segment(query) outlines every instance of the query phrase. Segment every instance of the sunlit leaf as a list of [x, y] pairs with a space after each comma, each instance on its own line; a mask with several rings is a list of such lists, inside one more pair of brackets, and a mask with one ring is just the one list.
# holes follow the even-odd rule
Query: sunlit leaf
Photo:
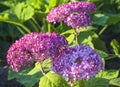
[[103, 71], [99, 72], [99, 75], [98, 73], [96, 77], [104, 78], [109, 80], [114, 78], [118, 77], [119, 73], [119, 70], [106, 70], [108, 71]]
[[66, 31], [62, 33], [60, 34], [62, 35], [69, 34], [73, 34], [75, 32], [73, 31], [75, 30], [71, 29]]
[[40, 77], [39, 87], [69, 87], [66, 81], [59, 75], [52, 72], [47, 73], [45, 76], [44, 75], [41, 79]]
[[102, 14], [95, 14], [93, 18], [93, 22], [96, 24], [104, 26], [106, 23], [109, 17], [109, 16]]
[[97, 50], [98, 53], [101, 57], [106, 59], [109, 55], [107, 55], [109, 54], [105, 52], [100, 50]]
[[85, 81], [85, 87], [109, 87], [109, 81], [107, 79], [99, 78], [93, 78], [89, 79], [86, 83]]
[[27, 5], [24, 3], [20, 3], [17, 5], [16, 6], [14, 10], [16, 15], [17, 15], [18, 19], [23, 20], [21, 21], [25, 21], [31, 18], [32, 18], [32, 17], [34, 14], [34, 10], [31, 6]]
[[80, 43], [84, 44], [88, 44], [89, 45], [93, 48], [95, 48], [99, 50], [102, 50], [106, 52], [106, 47], [104, 42], [100, 39], [99, 38], [97, 34], [93, 31], [83, 31], [79, 33], [79, 39]]
[[117, 41], [117, 40], [114, 39], [112, 40], [110, 45], [113, 47], [115, 54], [119, 54], [120, 45]]
[[110, 79], [110, 84], [120, 87], [120, 78], [116, 78], [111, 80]]
[[108, 25], [115, 24], [120, 21], [120, 14], [109, 14], [109, 20], [108, 18], [107, 23]]
[[67, 39], [68, 43], [71, 44], [73, 42], [74, 38], [74, 34], [72, 34], [68, 36]]
[[[28, 67], [23, 69], [19, 72], [14, 72], [11, 70], [9, 70], [8, 75], [8, 80], [14, 79], [17, 78], [15, 79], [26, 87], [32, 87], [38, 82], [40, 77], [42, 76], [41, 72], [39, 72], [36, 70], [36, 66], [34, 69], [33, 67], [29, 68]], [[33, 68], [33, 69], [32, 70], [32, 68]], [[39, 69], [38, 68], [38, 70], [39, 70]], [[33, 71], [34, 70], [36, 71]]]

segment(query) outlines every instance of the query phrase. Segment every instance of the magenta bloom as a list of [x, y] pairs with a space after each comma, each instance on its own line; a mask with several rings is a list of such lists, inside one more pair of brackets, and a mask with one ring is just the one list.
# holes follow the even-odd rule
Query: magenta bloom
[[47, 18], [48, 22], [54, 22], [52, 23], [60, 22], [64, 21], [68, 26], [72, 26], [74, 28], [78, 28], [82, 26], [83, 27], [85, 27], [91, 24], [91, 19], [89, 15], [90, 13], [96, 10], [96, 5], [95, 7], [94, 3], [90, 2], [86, 2], [80, 1], [82, 2], [71, 2], [64, 4], [61, 5], [55, 8], [54, 8], [48, 13]]
[[36, 53], [36, 56], [39, 56], [34, 58], [37, 58], [35, 59], [39, 61], [40, 60], [44, 60], [48, 58], [54, 57], [58, 55], [59, 55], [60, 52], [64, 49], [68, 48], [68, 43], [66, 39], [64, 39], [66, 38], [56, 33], [46, 33], [39, 35], [38, 39], [40, 40], [33, 46], [34, 51], [33, 49], [34, 53]]
[[91, 49], [89, 46], [82, 45], [78, 45], [72, 48], [70, 48], [64, 51], [57, 57], [52, 59], [52, 71], [53, 71], [59, 74], [62, 74], [63, 78], [67, 79], [71, 79], [75, 81], [84, 79], [85, 80], [89, 79], [90, 78], [95, 76], [99, 71], [103, 69], [103, 65], [101, 57], [97, 54], [95, 50]]
[[20, 68], [27, 66], [30, 66], [33, 62], [37, 61], [41, 62], [48, 58], [50, 58], [54, 57], [60, 53], [58, 52], [60, 52], [64, 49], [68, 47], [68, 44], [64, 37], [59, 35], [60, 34], [54, 33], [46, 33], [42, 34], [41, 32], [41, 34], [37, 33], [30, 33], [32, 34], [27, 34], [21, 38], [11, 45], [11, 46], [8, 51], [7, 57], [7, 61], [10, 66], [12, 67], [13, 71], [17, 71], [16, 72], [20, 71]]

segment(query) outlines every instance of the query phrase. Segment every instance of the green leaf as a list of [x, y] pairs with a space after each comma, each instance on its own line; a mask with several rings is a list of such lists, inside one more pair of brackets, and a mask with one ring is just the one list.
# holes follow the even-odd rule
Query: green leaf
[[107, 25], [115, 24], [120, 21], [120, 14], [109, 14], [108, 17], [109, 15], [109, 19], [107, 21]]
[[49, 5], [50, 9], [56, 6], [58, 1], [59, 0], [50, 0]]
[[68, 43], [71, 44], [73, 42], [74, 38], [74, 34], [72, 34], [68, 36], [67, 39]]
[[95, 14], [93, 18], [93, 22], [96, 24], [103, 26], [105, 25], [109, 17], [110, 16], [108, 16], [104, 14]]
[[[47, 58], [44, 62], [43, 60], [42, 67], [44, 70], [46, 72], [50, 71], [51, 67], [50, 63], [51, 65], [51, 62], [50, 57], [48, 60]], [[37, 62], [35, 63], [35, 67], [26, 74], [28, 75], [32, 75], [36, 73], [41, 72], [40, 69], [40, 64], [41, 63]]]
[[[26, 87], [33, 87], [39, 80], [39, 79], [42, 75], [40, 71], [39, 72], [35, 70], [37, 69], [35, 66], [35, 69], [34, 67], [32, 71], [32, 68], [25, 68], [23, 69], [19, 72], [14, 72], [11, 70], [9, 70], [8, 75], [8, 80], [10, 80], [16, 78], [16, 80], [22, 84]], [[34, 70], [36, 71], [33, 71]]]
[[85, 87], [109, 87], [109, 80], [101, 78], [93, 78], [89, 79], [89, 80], [85, 82]]
[[94, 44], [92, 42], [92, 37], [91, 36], [87, 36], [89, 37], [81, 42], [82, 44], [86, 44], [90, 46], [90, 47], [94, 49]]
[[32, 19], [32, 17], [34, 14], [34, 9], [29, 5], [24, 4], [26, 3], [18, 3], [20, 4], [16, 5], [14, 11], [18, 18], [19, 19], [23, 21], [29, 20], [31, 17]]
[[71, 29], [66, 31], [62, 33], [60, 34], [62, 35], [69, 34], [73, 34], [74, 33], [74, 29]]
[[35, 63], [35, 67], [28, 72], [27, 75], [32, 75], [38, 72], [40, 72], [40, 67], [38, 63]]
[[83, 80], [81, 80], [76, 82], [75, 81], [74, 87], [85, 87], [85, 82], [87, 81]]
[[79, 33], [79, 37], [80, 41], [81, 42], [88, 38], [90, 36], [93, 38], [98, 38], [98, 36], [95, 32], [91, 31], [83, 31]]
[[118, 40], [113, 39], [110, 44], [113, 48], [113, 50], [115, 54], [119, 54], [120, 52], [120, 44], [116, 41]]
[[69, 87], [69, 86], [65, 80], [59, 75], [54, 73], [55, 72], [50, 72], [48, 73], [44, 76], [41, 78], [40, 77], [39, 87]]
[[93, 38], [93, 41], [92, 42], [94, 43], [94, 47], [99, 50], [101, 50], [105, 52], [107, 52], [107, 50], [105, 42], [99, 38]]
[[36, 9], [40, 9], [41, 8], [42, 0], [27, 0], [27, 3]]
[[119, 73], [119, 70], [106, 70], [108, 71], [104, 71], [98, 72], [100, 73], [95, 76], [97, 77], [104, 78], [109, 80], [114, 78], [118, 77]]
[[101, 57], [106, 59], [109, 55], [107, 55], [109, 54], [101, 50], [96, 50]]
[[49, 58], [45, 60], [44, 60], [42, 64], [42, 68], [43, 67], [45, 72], [46, 72], [50, 71], [51, 67], [51, 59]]
[[120, 87], [120, 78], [117, 78], [110, 80], [110, 84], [113, 85]]
[[0, 13], [0, 22], [5, 22], [11, 24], [13, 24], [19, 26], [24, 29], [27, 33], [28, 33], [32, 32], [23, 24], [21, 20], [18, 19], [16, 15], [15, 15], [13, 10], [8, 10], [2, 13]]
[[50, 0], [49, 5], [50, 9], [61, 4], [68, 2], [70, 0]]
[[[78, 38], [79, 36], [79, 40], [80, 42], [78, 43], [90, 45], [92, 48], [96, 48], [96, 49], [105, 51], [106, 53], [107, 50], [104, 42], [100, 39], [99, 38], [97, 34], [93, 31], [82, 31], [81, 33], [80, 31]], [[101, 44], [101, 45], [100, 46], [100, 44]]]

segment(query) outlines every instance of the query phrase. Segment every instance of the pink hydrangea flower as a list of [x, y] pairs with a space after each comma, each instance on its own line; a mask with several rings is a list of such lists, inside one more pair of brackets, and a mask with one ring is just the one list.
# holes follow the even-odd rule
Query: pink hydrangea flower
[[66, 3], [54, 8], [48, 13], [47, 17], [47, 21], [50, 22], [57, 23], [55, 22], [60, 22], [64, 21], [68, 26], [72, 26], [74, 28], [78, 28], [82, 26], [83, 27], [87, 27], [85, 26], [91, 25], [91, 19], [89, 15], [90, 13], [96, 10], [96, 7], [94, 3], [90, 2], [87, 2], [81, 1], [79, 2], [72, 2]]
[[59, 54], [62, 50], [67, 48], [68, 47], [68, 43], [64, 37], [56, 33], [43, 33], [45, 34], [39, 33], [30, 33], [32, 34], [27, 34], [22, 37], [14, 43], [11, 46], [8, 51], [7, 56], [7, 60], [8, 64], [12, 67], [13, 71], [19, 72], [21, 70], [19, 69], [26, 66], [30, 66], [33, 62], [37, 61], [41, 62], [48, 58], [50, 58], [54, 57]]

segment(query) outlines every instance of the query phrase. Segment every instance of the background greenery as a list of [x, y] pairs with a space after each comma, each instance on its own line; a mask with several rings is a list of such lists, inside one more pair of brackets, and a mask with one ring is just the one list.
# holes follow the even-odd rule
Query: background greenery
[[[90, 1], [95, 3], [97, 8], [97, 11], [91, 15], [93, 22], [92, 26], [87, 27], [87, 29], [85, 29], [81, 28], [79, 32], [80, 32], [79, 37], [81, 45], [82, 44], [87, 44], [91, 46], [92, 48], [96, 49], [99, 54], [101, 55], [106, 66], [104, 72], [100, 72], [96, 77], [85, 82], [86, 87], [107, 87], [110, 85], [120, 86], [120, 79], [119, 75], [120, 67], [120, 19], [120, 0], [83, 0], [86, 1]], [[72, 28], [67, 26], [65, 23], [53, 24], [48, 23], [46, 20], [46, 16], [49, 11], [54, 7], [59, 5], [63, 3], [70, 2], [70, 0], [0, 0], [0, 67], [3, 68], [3, 66], [7, 64], [6, 61], [6, 54], [9, 47], [13, 42], [24, 35], [24, 34], [34, 32], [56, 32], [60, 34], [65, 36], [69, 42], [70, 46], [74, 46], [76, 44], [74, 40], [75, 38], [73, 32], [74, 32]], [[54, 84], [44, 77], [40, 78], [43, 75], [39, 72], [39, 65], [36, 63], [34, 67], [24, 69], [19, 73], [12, 72], [10, 68], [8, 71], [8, 80], [14, 79], [14, 78], [26, 87], [33, 87], [39, 80], [40, 79], [40, 84], [44, 85], [44, 82], [48, 81], [47, 85]], [[45, 67], [45, 71], [48, 72], [50, 68], [50, 65], [46, 64], [50, 62], [49, 60], [48, 60], [44, 62], [43, 66]], [[49, 72], [47, 75], [51, 77], [56, 77], [56, 80], [60, 80], [62, 82], [63, 79], [58, 79], [56, 75]], [[75, 87], [78, 87], [79, 82], [77, 82]], [[57, 83], [61, 87], [60, 82]], [[57, 87], [53, 85], [49, 87]]]

